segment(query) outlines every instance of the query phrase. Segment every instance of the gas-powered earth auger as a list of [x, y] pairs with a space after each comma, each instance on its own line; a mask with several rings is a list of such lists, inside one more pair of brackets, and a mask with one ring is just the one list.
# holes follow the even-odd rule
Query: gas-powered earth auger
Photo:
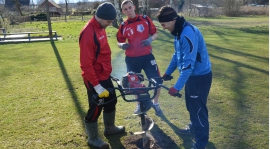
[[[169, 88], [161, 84], [157, 84], [156, 80], [159, 79], [163, 79], [162, 77], [147, 79], [145, 79], [143, 75], [139, 73], [129, 72], [127, 74], [122, 77], [122, 81], [120, 83], [120, 80], [116, 78], [112, 77], [110, 78], [117, 83], [117, 87], [113, 88], [107, 88], [107, 90], [111, 93], [115, 93], [111, 91], [114, 90], [118, 90], [121, 94], [115, 98], [122, 96], [123, 100], [127, 102], [139, 102], [140, 104], [141, 113], [137, 114], [133, 114], [140, 116], [141, 120], [141, 125], [142, 131], [136, 132], [133, 134], [138, 135], [142, 135], [143, 147], [143, 149], [149, 148], [153, 147], [155, 142], [153, 136], [147, 131], [151, 130], [154, 125], [153, 121], [146, 113], [153, 105], [152, 101], [150, 100], [154, 99], [157, 93], [157, 89], [161, 87], [162, 87], [168, 90]], [[112, 101], [113, 100], [107, 101], [109, 102], [104, 101], [104, 98], [99, 98], [98, 95], [93, 95], [93, 100], [96, 104], [101, 105], [106, 104]], [[136, 95], [137, 99], [128, 99], [125, 97], [129, 95]], [[148, 81], [148, 85], [147, 88], [143, 82], [144, 80]], [[174, 96], [181, 98], [182, 94], [178, 93]], [[150, 93], [149, 92], [149, 91], [154, 91]]]

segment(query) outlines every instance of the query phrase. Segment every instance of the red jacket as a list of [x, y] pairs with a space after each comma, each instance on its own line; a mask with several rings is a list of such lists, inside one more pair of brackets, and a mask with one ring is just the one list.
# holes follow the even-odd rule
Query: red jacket
[[[109, 77], [112, 71], [111, 58], [111, 50], [108, 43], [106, 34], [105, 29], [101, 27], [101, 26], [94, 17], [85, 25], [80, 34], [79, 47], [80, 45], [80, 66], [82, 70], [82, 76], [84, 79], [84, 81], [88, 81], [94, 86], [98, 85], [100, 80], [107, 80]], [[98, 47], [94, 40], [94, 31], [95, 33], [97, 38], [96, 38], [98, 42], [100, 47], [100, 51], [96, 59], [96, 55]]]
[[151, 53], [152, 51], [152, 47], [150, 46], [142, 46], [142, 45], [141, 41], [149, 38], [149, 34], [150, 35], [156, 34], [157, 30], [150, 18], [145, 15], [140, 15], [136, 14], [136, 17], [133, 19], [128, 19], [122, 23], [119, 27], [117, 34], [117, 41], [121, 43], [126, 42], [126, 39], [128, 39], [128, 43], [130, 44], [130, 47], [126, 49], [125, 54], [130, 57], [135, 57], [147, 55]]

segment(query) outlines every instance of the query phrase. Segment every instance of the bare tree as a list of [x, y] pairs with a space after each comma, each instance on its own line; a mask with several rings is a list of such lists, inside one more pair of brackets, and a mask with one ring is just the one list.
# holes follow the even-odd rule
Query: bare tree
[[[3, 17], [3, 12], [5, 11], [4, 8], [5, 10], [4, 5], [0, 5], [0, 20], [1, 18], [0, 23], [0, 28], [2, 28], [3, 27], [2, 22], [4, 22], [5, 21]], [[0, 4], [4, 4], [4, 0], [0, 0]]]
[[133, 0], [133, 2], [135, 6], [135, 13], [139, 14], [139, 1], [137, 0]]
[[240, 7], [243, 5], [243, 1], [241, 0], [225, 0], [223, 1], [224, 11], [227, 16], [238, 16], [240, 11]]
[[172, 0], [170, 0], [170, 6], [174, 8], [175, 9], [174, 1]]
[[188, 3], [189, 15], [187, 16], [191, 16], [192, 8], [192, 6], [193, 0], [188, 0], [188, 1], [187, 5]]
[[149, 1], [151, 0], [142, 0], [142, 14], [149, 16], [151, 19], [151, 13], [149, 5]]
[[93, 9], [97, 9], [97, 8], [101, 3], [97, 1], [95, 1], [94, 3], [93, 1], [92, 7]]
[[23, 16], [21, 9], [21, 3], [17, 0], [12, 0], [14, 4], [14, 5], [17, 9], [21, 16]]
[[116, 28], [118, 28], [119, 25], [117, 24], [120, 24], [122, 21], [123, 23], [123, 21], [120, 8], [119, 5], [119, 0], [113, 0], [113, 3], [115, 7], [117, 15], [116, 14], [116, 19], [114, 21], [112, 25]]
[[83, 21], [84, 19], [84, 11], [87, 10], [88, 6], [89, 8], [88, 4], [88, 0], [81, 0], [83, 1], [79, 1], [77, 4], [78, 7], [77, 8], [78, 11], [80, 11], [82, 18]]
[[243, 5], [248, 5], [248, 1], [250, 0], [243, 0]]
[[179, 4], [182, 3], [178, 1], [180, 0], [170, 0], [170, 4], [172, 8], [174, 8], [175, 11], [178, 12]]
[[143, 14], [147, 14], [147, 0], [142, 0], [142, 12], [139, 12]]
[[161, 8], [163, 6], [168, 5], [167, 0], [150, 0], [149, 3], [149, 7], [152, 8]]
[[209, 14], [211, 13], [209, 7], [210, 9], [211, 5], [215, 5], [215, 3], [219, 0], [200, 0], [199, 3], [205, 7], [197, 8], [198, 10], [199, 16], [212, 16], [215, 14]]

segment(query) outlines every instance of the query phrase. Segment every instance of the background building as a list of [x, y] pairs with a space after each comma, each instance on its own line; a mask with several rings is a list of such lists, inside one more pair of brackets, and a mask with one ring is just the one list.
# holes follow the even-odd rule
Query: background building
[[[12, 0], [5, 0], [5, 7], [10, 8], [14, 7], [14, 1]], [[26, 6], [24, 5], [29, 6], [30, 2], [30, 0], [17, 0], [20, 2], [21, 6]]]
[[[49, 8], [50, 16], [55, 17], [60, 17], [62, 13], [62, 8], [52, 0], [50, 0], [48, 1], [49, 5]], [[41, 3], [38, 8], [42, 11], [41, 12], [47, 13], [46, 12], [46, 1], [45, 1]]]

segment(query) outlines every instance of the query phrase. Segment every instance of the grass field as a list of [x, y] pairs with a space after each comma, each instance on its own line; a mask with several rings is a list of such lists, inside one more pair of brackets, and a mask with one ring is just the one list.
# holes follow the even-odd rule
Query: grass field
[[[64, 39], [56, 42], [43, 42], [0, 45], [0, 103], [0, 148], [87, 148], [83, 119], [88, 109], [87, 97], [86, 92], [81, 76], [81, 71], [79, 65], [79, 58], [78, 35], [86, 21], [70, 21], [66, 22], [52, 22], [52, 27]], [[205, 38], [212, 64], [213, 74], [213, 82], [208, 101], [210, 128], [210, 137], [207, 149], [264, 149], [269, 147], [269, 17], [230, 18], [226, 17], [214, 18], [186, 18], [200, 29]], [[160, 103], [164, 113], [164, 117], [155, 116], [153, 108], [147, 114], [156, 122], [151, 132], [163, 148], [177, 149], [190, 148], [192, 138], [176, 133], [177, 129], [185, 126], [189, 121], [184, 99], [174, 98], [169, 95], [166, 90], [161, 90]], [[109, 142], [112, 149], [123, 149], [125, 139], [133, 133], [140, 130], [139, 118], [132, 115], [136, 103], [129, 103], [118, 98], [116, 124], [126, 126], [126, 134], [109, 137], [103, 137], [103, 128], [102, 115], [99, 120], [100, 137]], [[162, 75], [165, 71], [173, 52], [173, 39], [169, 32], [163, 30], [156, 21], [159, 33], [159, 39], [153, 42], [154, 54]], [[113, 76], [120, 78], [125, 73], [124, 52], [116, 46], [115, 36], [117, 29], [108, 26], [107, 33], [112, 52]], [[40, 31], [47, 30], [47, 23], [33, 22], [10, 28], [10, 32], [14, 31]], [[169, 87], [174, 84], [175, 79], [164, 84]], [[180, 73], [176, 72], [172, 75], [177, 78]], [[162, 146], [164, 141], [170, 146]], [[162, 141], [159, 137], [164, 136]]]

